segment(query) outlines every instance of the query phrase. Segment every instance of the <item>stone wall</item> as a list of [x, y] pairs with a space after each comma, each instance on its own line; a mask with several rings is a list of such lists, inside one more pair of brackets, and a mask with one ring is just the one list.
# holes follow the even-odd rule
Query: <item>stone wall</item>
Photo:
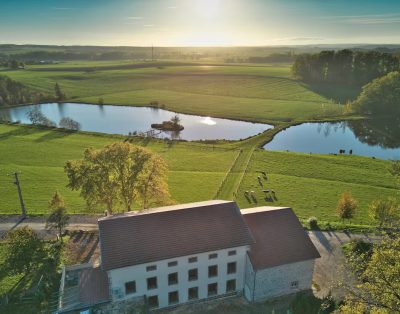
[[[256, 279], [254, 293], [254, 301], [258, 301], [263, 299], [295, 293], [301, 291], [311, 289], [314, 266], [314, 260], [310, 260], [278, 266], [257, 271], [255, 275]], [[298, 285], [294, 285], [295, 281]]]

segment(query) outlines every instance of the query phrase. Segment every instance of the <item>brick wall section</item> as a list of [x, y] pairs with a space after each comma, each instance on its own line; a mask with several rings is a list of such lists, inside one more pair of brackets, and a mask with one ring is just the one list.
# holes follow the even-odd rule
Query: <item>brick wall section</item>
[[[267, 298], [275, 297], [287, 294], [289, 294], [305, 290], [311, 289], [314, 266], [314, 260], [310, 260], [306, 261], [303, 261], [260, 270], [256, 272], [256, 279], [254, 293], [254, 301], [258, 301]], [[291, 282], [298, 281], [298, 285], [295, 289], [291, 287]]]

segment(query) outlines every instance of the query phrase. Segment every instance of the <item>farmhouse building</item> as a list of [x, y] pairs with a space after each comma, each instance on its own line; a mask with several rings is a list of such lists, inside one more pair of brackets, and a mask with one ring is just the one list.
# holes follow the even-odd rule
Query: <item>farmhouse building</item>
[[142, 299], [151, 308], [162, 308], [189, 302], [193, 302], [230, 295], [243, 295], [250, 302], [292, 293], [311, 288], [314, 262], [319, 255], [291, 208], [263, 207], [240, 210], [234, 201], [208, 201], [196, 203], [170, 206], [158, 208], [139, 213], [128, 213], [110, 216], [99, 219], [100, 255], [101, 261], [99, 266], [83, 272], [79, 275], [81, 290], [81, 305], [89, 306], [101, 302], [116, 302], [133, 299]]

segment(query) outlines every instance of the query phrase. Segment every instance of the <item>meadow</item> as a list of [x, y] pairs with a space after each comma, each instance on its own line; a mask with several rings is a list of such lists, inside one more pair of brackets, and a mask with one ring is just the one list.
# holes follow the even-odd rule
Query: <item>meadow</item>
[[[212, 144], [206, 144], [187, 142], [165, 142], [161, 140], [135, 138], [132, 143], [144, 146], [160, 154], [167, 162], [170, 168], [168, 181], [172, 198], [179, 203], [207, 200], [214, 198], [234, 199], [233, 193], [237, 188], [236, 200], [241, 208], [257, 206], [291, 206], [302, 220], [315, 215], [320, 221], [342, 224], [335, 211], [336, 205], [341, 193], [348, 191], [358, 200], [359, 206], [355, 217], [350, 223], [368, 225], [373, 223], [368, 214], [368, 205], [373, 200], [382, 197], [395, 196], [398, 192], [394, 181], [388, 172], [390, 161], [354, 156], [314, 155], [296, 153], [265, 151], [260, 149], [252, 150], [252, 145], [264, 138], [268, 133], [243, 142]], [[24, 198], [29, 214], [40, 215], [48, 213], [47, 204], [54, 190], [59, 190], [67, 200], [70, 213], [94, 213], [85, 206], [78, 192], [66, 189], [67, 179], [62, 169], [67, 160], [81, 158], [85, 147], [99, 148], [107, 144], [125, 139], [121, 136], [99, 135], [80, 132], [74, 133], [58, 130], [40, 129], [33, 127], [2, 124], [0, 129], [0, 191], [2, 198], [0, 205], [0, 212], [4, 214], [20, 213], [17, 191], [12, 176], [6, 176], [15, 170], [20, 171], [20, 179]], [[276, 193], [276, 199], [266, 199], [262, 189], [273, 189]], [[262, 187], [258, 182], [258, 178], [262, 171], [267, 172], [268, 180], [262, 179]], [[255, 191], [255, 200], [245, 198], [244, 191]], [[223, 182], [221, 193], [216, 194]], [[239, 155], [239, 147], [243, 150]]]
[[[74, 133], [23, 126], [0, 125], [0, 193], [1, 197], [0, 208], [0, 213], [5, 214], [20, 213], [19, 201], [16, 187], [13, 183], [13, 177], [8, 174], [18, 170], [25, 204], [29, 214], [46, 214], [48, 210], [48, 202], [54, 192], [58, 189], [65, 198], [68, 206], [68, 210], [72, 213], [90, 213], [79, 193], [66, 188], [67, 178], [63, 170], [66, 160], [82, 158], [84, 149], [88, 147], [100, 148], [115, 141], [122, 141], [123, 137], [119, 137]], [[213, 197], [237, 153], [237, 149], [214, 147], [210, 145], [180, 142], [171, 144], [158, 140], [145, 140], [135, 139], [134, 144], [141, 145], [160, 154], [167, 162], [169, 166], [168, 184], [173, 200], [179, 203], [191, 202], [210, 199]]]
[[246, 64], [232, 65], [212, 65], [162, 62], [131, 64], [121, 61], [120, 65], [110, 62], [75, 62], [38, 66], [27, 66], [25, 70], [2, 71], [2, 75], [6, 75], [34, 89], [53, 94], [56, 81], [67, 95], [67, 101], [98, 103], [100, 98], [107, 104], [145, 106], [155, 101], [167, 109], [178, 112], [252, 121], [276, 123], [283, 121], [307, 120], [341, 116], [343, 108], [323, 93], [313, 91], [309, 86], [291, 78], [290, 64], [276, 64], [250, 65]]
[[[346, 155], [340, 156], [281, 152], [256, 150], [248, 167], [238, 193], [238, 203], [240, 207], [261, 206], [285, 206], [292, 207], [298, 216], [304, 220], [312, 216], [324, 222], [342, 223], [335, 210], [340, 195], [344, 192], [350, 192], [359, 204], [354, 218], [349, 222], [353, 224], [367, 225], [374, 224], [368, 212], [368, 205], [375, 199], [397, 196], [398, 192], [394, 178], [390, 175], [389, 170], [391, 163], [387, 161], [363, 157]], [[250, 197], [245, 197], [245, 191], [255, 191], [255, 201]], [[275, 198], [271, 193], [267, 194], [262, 191], [267, 189], [276, 191]], [[262, 171], [267, 172], [267, 179], [263, 178]], [[261, 176], [261, 185], [258, 180], [258, 176]]]

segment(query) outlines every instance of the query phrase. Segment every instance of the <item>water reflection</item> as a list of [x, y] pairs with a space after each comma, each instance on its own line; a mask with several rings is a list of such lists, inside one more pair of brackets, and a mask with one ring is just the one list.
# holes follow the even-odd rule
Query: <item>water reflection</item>
[[372, 120], [360, 121], [352, 121], [348, 122], [348, 126], [354, 133], [359, 140], [363, 143], [370, 145], [378, 145], [383, 148], [400, 148], [400, 121], [397, 119], [390, 120], [386, 119], [378, 119]]
[[[31, 123], [26, 114], [34, 108], [38, 108], [49, 120], [57, 122], [63, 118], [68, 117], [76, 121], [81, 127], [82, 131], [90, 131], [113, 134], [143, 133], [151, 130], [151, 124], [170, 120], [176, 113], [162, 109], [155, 108], [101, 105], [78, 104], [68, 103], [57, 104], [53, 103], [17, 107], [0, 110], [0, 116], [6, 120], [14, 122], [19, 120], [22, 123], [30, 124]], [[184, 129], [180, 132], [157, 132], [160, 138], [168, 137], [172, 139], [197, 140], [214, 140], [219, 139], [236, 140], [249, 137], [273, 127], [271, 125], [258, 123], [253, 123], [240, 121], [182, 114], [178, 114]]]
[[399, 120], [378, 119], [372, 120], [316, 123], [306, 123], [291, 127], [277, 134], [273, 140], [263, 147], [272, 150], [285, 150], [309, 153], [321, 153], [325, 154], [336, 153], [343, 149], [348, 153], [351, 149], [353, 154], [380, 158], [385, 159], [400, 159], [400, 125]]

